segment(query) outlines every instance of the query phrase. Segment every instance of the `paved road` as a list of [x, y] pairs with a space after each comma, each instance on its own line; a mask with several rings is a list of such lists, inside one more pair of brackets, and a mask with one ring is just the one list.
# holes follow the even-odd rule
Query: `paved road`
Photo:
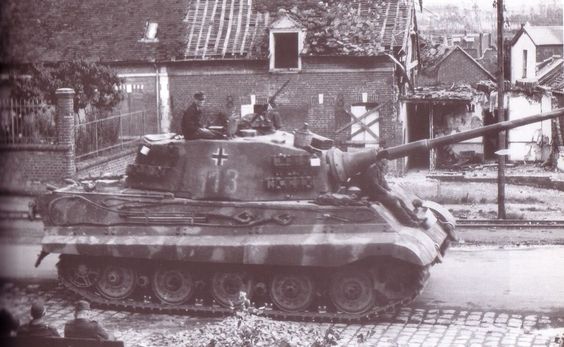
[[431, 279], [426, 289], [415, 303], [438, 308], [458, 308], [492, 310], [512, 310], [550, 313], [564, 316], [564, 247], [560, 246], [550, 247], [528, 247], [501, 249], [497, 248], [486, 249], [477, 247], [453, 249], [444, 257], [444, 262], [433, 267], [431, 271]]
[[[511, 247], [513, 248], [465, 246], [450, 249], [443, 262], [433, 267], [427, 288], [413, 304], [397, 313], [382, 317], [379, 321], [362, 324], [325, 324], [270, 321], [263, 319], [257, 322], [255, 317], [245, 318], [242, 325], [232, 317], [221, 319], [205, 319], [193, 317], [99, 310], [94, 310], [94, 319], [102, 322], [130, 347], [191, 346], [204, 345], [213, 337], [226, 337], [231, 345], [245, 332], [241, 327], [247, 324], [254, 333], [270, 336], [293, 338], [293, 346], [310, 346], [315, 337], [331, 331], [338, 346], [546, 346], [556, 347], [564, 344], [554, 341], [564, 341], [564, 270], [564, 246]], [[48, 256], [37, 270], [33, 266], [39, 249], [37, 235], [21, 235], [16, 228], [0, 237], [0, 277], [42, 280], [40, 285], [12, 284], [4, 285], [0, 290], [0, 305], [10, 308], [22, 321], [26, 321], [31, 301], [39, 297], [47, 301], [49, 319], [61, 333], [65, 322], [72, 317], [72, 305], [77, 298], [54, 284], [56, 256]]]

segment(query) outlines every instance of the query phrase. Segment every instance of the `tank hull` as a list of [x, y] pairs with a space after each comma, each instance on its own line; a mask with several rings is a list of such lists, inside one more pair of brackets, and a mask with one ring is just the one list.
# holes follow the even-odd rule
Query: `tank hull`
[[100, 306], [150, 310], [224, 314], [249, 299], [251, 305], [267, 307], [266, 315], [278, 318], [339, 321], [366, 319], [405, 304], [417, 296], [424, 286], [430, 266], [440, 260], [449, 243], [449, 234], [438, 222], [426, 228], [405, 227], [383, 206], [377, 203], [364, 203], [353, 206], [318, 205], [310, 201], [262, 201], [258, 202], [206, 201], [173, 197], [169, 194], [153, 193], [121, 188], [117, 184], [97, 187], [95, 192], [87, 192], [77, 184], [45, 195], [39, 201], [40, 209], [45, 217], [45, 234], [42, 240], [42, 252], [60, 254], [59, 275], [63, 284], [70, 290]]
[[50, 195], [43, 202], [51, 218], [45, 229], [42, 245], [44, 252], [75, 255], [239, 264], [338, 267], [375, 256], [388, 256], [421, 266], [432, 264], [439, 254], [438, 249], [449, 236], [438, 223], [424, 230], [401, 225], [382, 205], [374, 203], [364, 206], [324, 206], [302, 201], [268, 202], [225, 202], [192, 200], [183, 198], [153, 197], [130, 191], [121, 191], [119, 195], [108, 193], [91, 193], [68, 190]]

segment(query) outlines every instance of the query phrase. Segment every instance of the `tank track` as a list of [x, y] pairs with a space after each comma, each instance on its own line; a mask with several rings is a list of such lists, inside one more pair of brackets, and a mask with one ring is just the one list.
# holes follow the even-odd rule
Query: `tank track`
[[[64, 287], [80, 297], [87, 300], [95, 307], [107, 309], [124, 310], [139, 312], [170, 314], [186, 314], [204, 317], [217, 317], [233, 315], [236, 309], [223, 307], [215, 303], [205, 305], [202, 301], [190, 304], [173, 305], [147, 300], [135, 300], [131, 298], [120, 300], [111, 300], [104, 297], [89, 288], [79, 288], [64, 277], [61, 272], [62, 261], [58, 261], [59, 279]], [[410, 296], [395, 300], [385, 305], [375, 306], [367, 312], [359, 315], [340, 312], [331, 312], [321, 309], [316, 312], [288, 312], [277, 309], [274, 305], [268, 303], [264, 308], [252, 310], [255, 314], [273, 319], [310, 322], [350, 323], [358, 323], [375, 320], [383, 314], [396, 312], [400, 308], [409, 304], [422, 292], [429, 278], [429, 265], [421, 269], [417, 276], [416, 291]], [[251, 301], [251, 307], [256, 307], [255, 303]]]

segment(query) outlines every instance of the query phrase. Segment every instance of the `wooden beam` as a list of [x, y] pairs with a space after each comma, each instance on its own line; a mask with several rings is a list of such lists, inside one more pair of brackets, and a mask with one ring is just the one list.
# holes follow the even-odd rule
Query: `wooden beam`
[[252, 10], [252, 0], [247, 0], [247, 12], [245, 28], [241, 44], [240, 52], [241, 56], [245, 51], [245, 45], [249, 31], [250, 24], [251, 20]]
[[216, 11], [217, 11], [218, 0], [214, 0], [214, 4], [208, 25], [208, 31], [206, 37], [202, 54], [202, 58], [205, 58], [206, 56], [207, 51], [209, 43], [209, 38], [210, 40], [212, 30], [214, 26], [215, 20]]
[[[190, 46], [191, 48], [192, 38], [194, 33], [194, 29], [196, 25], [196, 21], [200, 3], [200, 0], [197, 0], [196, 5], [196, 7], [194, 11], [192, 23], [189, 34], [188, 41], [185, 52], [185, 55], [189, 56], [193, 55], [191, 53]], [[189, 11], [190, 13], [190, 8]]]
[[389, 104], [389, 102], [386, 102], [374, 108], [369, 110], [362, 115], [358, 117], [354, 117], [355, 119], [344, 126], [338, 129], [335, 133], [337, 134], [348, 128], [357, 122], [365, 118], [371, 114], [375, 112], [377, 112], [385, 105]]
[[373, 137], [378, 140], [378, 136], [368, 127], [361, 121], [359, 121], [357, 117], [356, 117], [350, 112], [346, 110], [345, 109], [345, 113], [349, 115], [352, 118], [356, 119], [359, 125], [368, 133]]
[[224, 40], [224, 42], [221, 56], [224, 57], [226, 53], [228, 45], [229, 45], [229, 41], [231, 34], [231, 29], [233, 22], [234, 5], [236, 0], [231, 0], [231, 4], [230, 9], [228, 26], [227, 27], [227, 31]]
[[384, 16], [384, 19], [382, 23], [382, 28], [380, 34], [380, 42], [383, 43], [385, 34], [386, 26], [389, 14], [390, 7], [391, 5], [391, 1], [387, 2], [386, 12]]
[[217, 53], [219, 47], [219, 43], [221, 38], [223, 35], [223, 30], [225, 15], [226, 4], [226, 0], [223, 0], [222, 3], [221, 8], [221, 12], [219, 22], [219, 27], [217, 35], [215, 41], [214, 49], [214, 53]]
[[[366, 123], [365, 123], [367, 127], [369, 127], [379, 122], [380, 120], [379, 116], [377, 119], [370, 121], [372, 122]], [[365, 130], [361, 129], [359, 129], [350, 135], [351, 140], [354, 136], [355, 136], [363, 132]], [[378, 136], [374, 139], [379, 140], [379, 136]]]
[[204, 29], [204, 25], [203, 25], [206, 20], [208, 8], [209, 1], [205, 1], [205, 4], [203, 13], [201, 17], [200, 26], [200, 28], [194, 51], [194, 56], [198, 55], [198, 52], [202, 36], [203, 31]]
[[251, 41], [249, 46], [249, 50], [252, 50], [254, 46], [255, 42], [255, 39], [257, 34], [258, 28], [260, 24], [260, 20], [262, 16], [262, 14], [257, 12], [257, 13], [253, 14], [255, 15], [255, 22], [253, 31], [251, 37]]
[[242, 20], [242, 15], [245, 2], [245, 0], [240, 0], [238, 11], [237, 19], [237, 23], [235, 35], [233, 43], [233, 52], [237, 51], [237, 43], [241, 34]]

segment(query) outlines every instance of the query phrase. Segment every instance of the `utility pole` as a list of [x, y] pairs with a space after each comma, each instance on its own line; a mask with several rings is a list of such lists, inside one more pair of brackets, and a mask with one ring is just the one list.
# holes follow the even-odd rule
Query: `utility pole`
[[[504, 54], [503, 33], [504, 21], [503, 12], [504, 8], [503, 4], [503, 0], [497, 0], [497, 29], [498, 73], [497, 87], [498, 91], [498, 110], [497, 119], [499, 123], [505, 121], [504, 96]], [[498, 157], [498, 219], [506, 219], [505, 200], [505, 160], [506, 150], [505, 153], [500, 153]], [[506, 131], [500, 131], [498, 135], [498, 150], [504, 150], [506, 146]]]

